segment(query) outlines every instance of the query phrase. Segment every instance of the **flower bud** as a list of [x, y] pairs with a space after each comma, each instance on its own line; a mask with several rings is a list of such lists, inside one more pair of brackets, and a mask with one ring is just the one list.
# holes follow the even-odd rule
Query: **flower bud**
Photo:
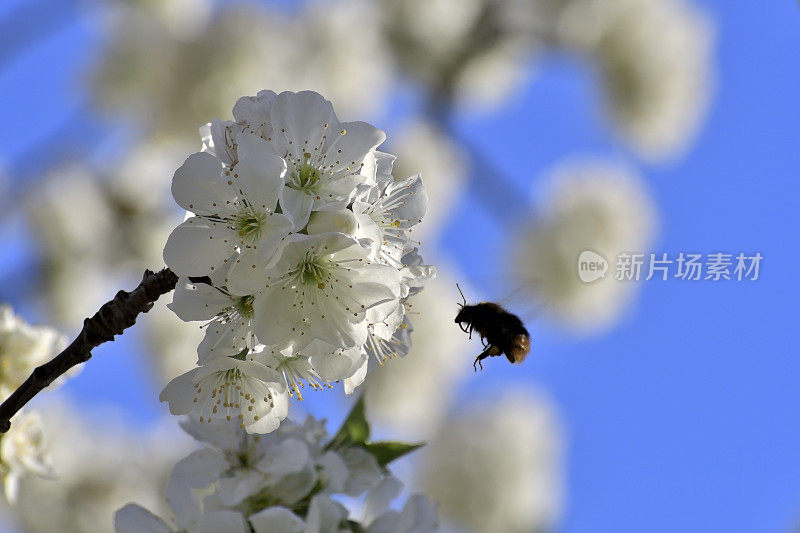
[[343, 233], [349, 236], [354, 236], [358, 227], [357, 219], [354, 213], [346, 208], [338, 211], [318, 211], [311, 214], [306, 230], [309, 235], [313, 235], [330, 232], [338, 232]]

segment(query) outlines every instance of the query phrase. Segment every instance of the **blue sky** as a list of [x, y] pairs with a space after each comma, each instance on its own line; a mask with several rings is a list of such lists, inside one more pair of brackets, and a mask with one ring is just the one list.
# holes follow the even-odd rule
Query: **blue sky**
[[[534, 335], [533, 353], [522, 367], [494, 364], [463, 387], [463, 396], [474, 395], [476, 384], [488, 394], [514, 383], [543, 389], [557, 402], [568, 441], [566, 514], [560, 531], [776, 531], [800, 525], [800, 361], [794, 335], [799, 320], [797, 277], [800, 186], [796, 180], [800, 162], [800, 6], [787, 0], [780, 2], [702, 2], [716, 19], [718, 78], [710, 115], [694, 146], [679, 162], [663, 167], [647, 166], [615, 141], [597, 115], [599, 93], [590, 74], [566, 57], [544, 58], [535, 77], [498, 112], [487, 115], [459, 115], [456, 126], [461, 135], [475, 144], [526, 191], [536, 176], [568, 154], [617, 155], [640, 167], [658, 204], [662, 225], [655, 252], [760, 252], [764, 257], [758, 282], [715, 282], [647, 281], [635, 307], [618, 327], [606, 334], [576, 341], [546, 323], [529, 323]], [[62, 124], [84, 102], [77, 76], [91, 57], [96, 40], [85, 21], [63, 25], [60, 30], [13, 60], [0, 65], [0, 107], [4, 119], [0, 132], [0, 158], [14, 171], [34, 162], [20, 160], [33, 143]], [[68, 392], [87, 401], [108, 401], [122, 406], [136, 422], [146, 423], [162, 412], [142, 362], [135, 357], [137, 340], [135, 335], [100, 349], [80, 377], [68, 384]], [[503, 217], [468, 194], [442, 237], [442, 245], [485, 294], [503, 296], [511, 289], [495, 281], [508, 271]], [[23, 226], [1, 230], [0, 285], [28, 251], [11, 235]], [[94, 135], [95, 128], [73, 124], [70, 135]], [[26, 317], [37, 318], [33, 307], [21, 305]], [[0, 18], [5, 13], [16, 0], [0, 7]]]

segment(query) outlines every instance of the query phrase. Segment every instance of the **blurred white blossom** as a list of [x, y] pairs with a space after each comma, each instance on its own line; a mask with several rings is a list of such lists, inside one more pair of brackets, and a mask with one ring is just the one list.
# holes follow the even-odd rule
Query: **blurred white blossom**
[[473, 0], [409, 0], [401, 2], [385, 0], [380, 2], [385, 34], [399, 66], [421, 83], [442, 106], [456, 105], [473, 111], [477, 108], [490, 108], [499, 104], [524, 78], [536, 40], [535, 29], [537, 18], [533, 7], [517, 1]]
[[109, 45], [92, 79], [93, 88], [108, 109], [127, 115], [162, 135], [175, 136], [187, 139], [196, 126], [211, 116], [222, 116], [234, 99], [243, 94], [252, 94], [266, 86], [279, 91], [313, 89], [328, 95], [345, 115], [374, 113], [384, 105], [391, 67], [386, 58], [373, 4], [359, 0], [338, 0], [334, 2], [310, 2], [292, 14], [273, 5], [242, 2], [216, 5], [211, 15], [200, 17], [192, 23], [193, 31], [175, 31], [176, 17], [154, 17], [152, 6], [128, 3], [116, 6], [121, 12], [110, 18], [106, 29]]
[[138, 279], [145, 268], [155, 269], [162, 263], [161, 254], [169, 230], [179, 218], [169, 196], [170, 176], [188, 149], [178, 143], [138, 144], [118, 160], [102, 168], [96, 169], [84, 164], [66, 164], [51, 171], [33, 199], [27, 202], [26, 209], [36, 238], [44, 276], [42, 289], [48, 314], [55, 320], [73, 327], [86, 317], [91, 315], [121, 287], [129, 287], [132, 280]]
[[713, 75], [712, 25], [705, 13], [689, 0], [573, 0], [567, 2], [561, 22], [561, 37], [565, 45], [587, 55], [590, 61], [595, 63], [603, 84], [609, 114], [626, 140], [643, 156], [656, 160], [680, 155], [694, 138], [706, 114], [709, 101]]
[[22, 530], [34, 533], [48, 533], [54, 531], [69, 533], [100, 533], [113, 531], [112, 520], [115, 510], [134, 499], [161, 511], [165, 507], [161, 493], [172, 465], [188, 448], [188, 441], [175, 431], [134, 429], [121, 423], [118, 413], [106, 409], [90, 408], [78, 409], [62, 399], [45, 401], [41, 413], [47, 430], [54, 479], [45, 480], [30, 478], [22, 479], [14, 515]]
[[[611, 327], [627, 307], [638, 286], [635, 281], [618, 281], [614, 279], [617, 255], [622, 252], [648, 253], [657, 225], [657, 215], [653, 201], [637, 173], [629, 167], [613, 161], [598, 159], [584, 159], [565, 162], [553, 170], [549, 180], [549, 187], [538, 203], [536, 216], [526, 224], [521, 224], [513, 241], [515, 269], [525, 288], [538, 300], [546, 314], [574, 332], [596, 331]], [[586, 249], [602, 255], [609, 264], [608, 274], [604, 278], [586, 284], [578, 277], [578, 257]]]
[[[192, 417], [182, 423], [183, 429], [205, 445], [179, 462], [172, 471], [165, 493], [172, 512], [162, 519], [136, 504], [128, 504], [115, 514], [116, 533], [135, 533], [142, 531], [253, 532], [257, 533], [342, 531], [346, 523], [348, 529], [378, 533], [424, 533], [435, 530], [438, 524], [435, 507], [422, 496], [412, 496], [400, 512], [389, 508], [389, 504], [398, 496], [402, 485], [383, 470], [375, 457], [360, 445], [329, 441], [323, 424], [309, 416], [301, 425], [287, 420], [278, 429], [266, 435], [251, 435], [241, 430], [236, 423], [217, 419], [209, 424]], [[366, 502], [360, 523], [342, 504], [331, 497], [337, 494], [355, 498], [366, 493]], [[203, 491], [205, 498], [198, 499], [197, 490]]]
[[393, 358], [369, 375], [366, 382], [366, 400], [370, 420], [403, 431], [404, 438], [415, 439], [426, 439], [436, 428], [449, 408], [457, 387], [466, 376], [472, 372], [471, 361], [474, 356], [463, 334], [453, 321], [457, 310], [458, 296], [455, 273], [438, 264], [436, 282], [429, 283], [419, 295], [414, 297], [408, 310], [407, 320], [413, 328], [413, 343], [409, 354], [402, 358]]
[[[9, 306], [0, 305], [0, 398], [4, 399], [19, 387], [30, 375], [36, 367], [49, 361], [67, 347], [67, 338], [55, 330], [46, 326], [36, 325], [31, 325], [15, 314]], [[54, 387], [63, 382], [63, 378], [54, 383]], [[77, 369], [70, 374], [74, 375]]]
[[11, 504], [16, 503], [19, 490], [20, 479], [31, 474], [50, 480], [53, 476], [51, 461], [45, 445], [45, 433], [40, 415], [34, 411], [20, 411], [11, 420], [11, 429], [0, 437], [0, 475], [2, 479], [4, 495]]
[[418, 486], [438, 505], [443, 520], [475, 533], [548, 531], [552, 529], [561, 513], [562, 483], [561, 461], [563, 442], [558, 418], [549, 401], [539, 395], [520, 391], [505, 392], [501, 397], [460, 405], [460, 411], [452, 418], [448, 418], [423, 450], [417, 469]]
[[434, 240], [446, 222], [451, 212], [457, 205], [463, 193], [468, 171], [466, 156], [461, 148], [429, 122], [419, 121], [404, 125], [390, 143], [392, 150], [397, 156], [394, 165], [396, 176], [409, 176], [419, 172], [423, 177], [426, 191], [430, 201], [423, 221], [411, 232], [412, 238], [424, 240]]
[[[6, 400], [31, 375], [35, 368], [49, 361], [61, 352], [67, 345], [66, 337], [49, 327], [29, 324], [14, 313], [9, 306], [0, 305], [0, 401]], [[10, 431], [0, 435], [0, 473], [5, 498], [12, 504], [17, 502], [20, 480], [32, 475], [47, 479], [52, 477], [51, 459], [47, 447], [44, 426], [38, 411], [20, 410], [11, 420]], [[80, 369], [76, 367], [52, 382], [49, 391], [60, 386], [67, 377], [75, 375]]]

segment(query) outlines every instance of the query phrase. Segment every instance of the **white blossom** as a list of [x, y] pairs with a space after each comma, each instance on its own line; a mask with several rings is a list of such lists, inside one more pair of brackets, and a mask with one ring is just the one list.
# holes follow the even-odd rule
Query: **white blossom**
[[296, 396], [299, 401], [303, 399], [301, 390], [307, 385], [314, 390], [319, 390], [332, 387], [332, 383], [343, 379], [347, 380], [356, 374], [367, 363], [366, 356], [359, 347], [343, 349], [322, 341], [317, 340], [298, 351], [287, 349], [280, 351], [272, 349], [259, 352], [254, 354], [254, 358], [269, 367], [278, 371], [284, 378], [290, 397]]
[[[115, 525], [118, 533], [141, 531], [175, 532], [180, 531], [254, 531], [258, 533], [293, 532], [313, 533], [339, 532], [347, 519], [356, 523], [361, 530], [385, 533], [423, 533], [434, 530], [438, 523], [435, 508], [423, 498], [414, 495], [399, 512], [389, 507], [400, 491], [400, 483], [386, 474], [372, 454], [358, 445], [329, 443], [323, 424], [310, 416], [301, 424], [288, 421], [267, 435], [251, 435], [242, 430], [236, 422], [217, 419], [207, 424], [194, 416], [182, 422], [183, 429], [205, 445], [177, 463], [172, 472], [165, 495], [171, 509], [166, 518], [161, 518], [136, 504], [130, 504], [117, 511]], [[338, 494], [354, 498], [366, 494], [366, 504], [360, 520], [334, 497]]]
[[712, 28], [706, 15], [689, 0], [578, 0], [570, 3], [562, 17], [560, 32], [565, 45], [588, 55], [597, 65], [604, 89], [609, 114], [626, 140], [645, 157], [657, 160], [679, 155], [696, 135], [707, 110], [713, 77]]
[[160, 400], [169, 402], [171, 414], [199, 413], [201, 421], [210, 421], [214, 418], [236, 419], [247, 432], [265, 433], [274, 430], [288, 413], [288, 400], [284, 382], [276, 371], [254, 361], [246, 361], [231, 357], [217, 357], [174, 379], [165, 387], [160, 396]]
[[117, 411], [83, 405], [79, 409], [66, 402], [60, 394], [45, 396], [40, 412], [46, 432], [54, 479], [41, 479], [29, 476], [22, 479], [14, 512], [21, 529], [33, 533], [60, 531], [67, 533], [104, 533], [113, 531], [113, 513], [130, 501], [137, 501], [160, 513], [167, 509], [163, 499], [163, 488], [171, 467], [189, 448], [181, 432], [174, 431], [174, 422], [161, 428], [130, 428]]
[[235, 122], [213, 121], [209, 128], [214, 152], [224, 163], [232, 165], [241, 158], [237, 139], [242, 131], [259, 135], [269, 143], [271, 152], [283, 158], [287, 164], [286, 187], [281, 190], [281, 208], [293, 222], [297, 232], [307, 225], [312, 210], [335, 210], [347, 207], [351, 202], [359, 185], [370, 184], [375, 180], [376, 165], [374, 151], [386, 138], [383, 132], [364, 122], [340, 122], [333, 110], [332, 104], [317, 93], [311, 91], [274, 93], [270, 91], [262, 91], [255, 97], [245, 97], [239, 100], [234, 108]]
[[[15, 314], [9, 306], [0, 304], [0, 397], [4, 399], [20, 386], [30, 375], [36, 367], [47, 362], [60, 353], [67, 345], [66, 337], [49, 327], [29, 324]], [[57, 380], [56, 384], [63, 383], [64, 378]], [[73, 375], [79, 370], [75, 370], [69, 374]]]
[[135, 504], [128, 504], [115, 513], [114, 520], [115, 532], [120, 533], [139, 533], [143, 532], [154, 533], [180, 533], [186, 531], [201, 533], [248, 533], [245, 522], [241, 514], [234, 511], [210, 511], [201, 515], [194, 516], [186, 523], [178, 523], [178, 529], [174, 529], [162, 519], [142, 507]]
[[[106, 109], [129, 116], [161, 139], [187, 136], [205, 118], [222, 115], [237, 97], [265, 87], [287, 90], [313, 89], [329, 96], [346, 115], [374, 113], [383, 107], [389, 94], [392, 70], [374, 4], [360, 0], [340, 0], [303, 6], [289, 14], [278, 6], [250, 2], [216, 5], [205, 0], [188, 10], [178, 7], [184, 0], [172, 0], [168, 2], [117, 2], [116, 16], [105, 19], [111, 22], [104, 29], [109, 42], [91, 76], [91, 85], [99, 103]], [[351, 31], [354, 24], [358, 24], [359, 32]]]
[[18, 495], [20, 478], [33, 474], [41, 478], [52, 479], [53, 475], [51, 460], [46, 449], [43, 424], [40, 415], [34, 411], [21, 411], [12, 418], [11, 429], [0, 437], [0, 475], [2, 479], [4, 495], [9, 502], [15, 504]]
[[239, 354], [243, 349], [253, 350], [257, 343], [252, 328], [254, 296], [250, 295], [239, 296], [231, 294], [223, 288], [202, 282], [193, 282], [182, 276], [176, 285], [173, 295], [173, 301], [168, 307], [180, 318], [185, 321], [205, 321], [205, 336], [198, 346], [197, 350], [201, 364], [220, 356], [231, 356]]
[[445, 422], [423, 450], [417, 470], [420, 488], [432, 499], [438, 502], [442, 518], [467, 530], [478, 533], [499, 531], [510, 532], [551, 531], [560, 514], [562, 489], [561, 457], [562, 439], [557, 417], [550, 403], [539, 395], [518, 391], [513, 391], [484, 402], [463, 405], [460, 413]]
[[[466, 353], [463, 333], [454, 325], [443, 328], [438, 321], [424, 318], [432, 316], [455, 316], [458, 294], [455, 288], [457, 278], [452, 270], [438, 265], [437, 283], [430, 284], [426, 289], [406, 302], [408, 324], [413, 327], [413, 344], [409, 353], [404, 358], [396, 358], [368, 375], [366, 381], [366, 404], [370, 416], [375, 422], [402, 429], [406, 438], [424, 439], [430, 436], [446, 413], [458, 386], [472, 370], [468, 352]], [[402, 329], [396, 333], [401, 337], [403, 333]]]
[[443, 226], [464, 192], [468, 169], [467, 157], [463, 150], [432, 124], [424, 121], [418, 121], [404, 125], [392, 140], [392, 148], [397, 157], [394, 163], [394, 171], [397, 175], [406, 176], [419, 172], [424, 178], [428, 196], [435, 200], [428, 204], [423, 222], [414, 228], [418, 239], [429, 239], [436, 236]]
[[381, 2], [385, 30], [399, 66], [423, 84], [428, 91], [442, 95], [471, 110], [492, 107], [500, 103], [524, 78], [527, 56], [531, 53], [533, 34], [529, 22], [533, 17], [520, 11], [533, 11], [532, 2], [469, 0], [409, 0], [402, 2], [385, 0]]
[[186, 220], [173, 231], [164, 249], [164, 260], [176, 273], [189, 276], [205, 276], [227, 261], [239, 249], [243, 258], [267, 262], [275, 255], [279, 243], [292, 229], [291, 221], [283, 214], [276, 211], [278, 197], [283, 188], [283, 176], [286, 170], [285, 161], [271, 153], [263, 140], [251, 134], [241, 133], [236, 140], [238, 158], [236, 167], [224, 168], [218, 159], [207, 153], [192, 154], [175, 174], [172, 186], [173, 197], [180, 206], [196, 215]]
[[[306, 346], [316, 339], [321, 340], [340, 348], [349, 348], [362, 345], [366, 342], [368, 326], [367, 311], [381, 303], [399, 300], [401, 274], [396, 268], [368, 262], [369, 250], [361, 246], [356, 240], [339, 233], [326, 233], [312, 236], [295, 235], [286, 245], [277, 264], [267, 270], [261, 281], [261, 291], [255, 295], [255, 332], [261, 342], [267, 344], [279, 344], [290, 343], [298, 349]], [[255, 280], [249, 287], [255, 292], [259, 281]]]
[[412, 248], [409, 233], [414, 226], [422, 221], [426, 211], [428, 200], [419, 175], [401, 180], [394, 180], [390, 175], [381, 175], [377, 186], [369, 190], [365, 197], [353, 203], [353, 213], [358, 217], [361, 234], [371, 239], [377, 250], [376, 257], [378, 262], [399, 268], [403, 266], [402, 259], [406, 252]]
[[[190, 410], [183, 400], [190, 399], [205, 419], [221, 410], [210, 398], [179, 388], [197, 384], [202, 379], [215, 380], [235, 362], [218, 363], [217, 358], [234, 357], [272, 373], [270, 378], [299, 400], [306, 384], [315, 390], [343, 381], [346, 394], [352, 393], [368, 373], [370, 356], [378, 363], [407, 351], [410, 330], [404, 321], [409, 300], [436, 271], [423, 262], [409, 233], [424, 217], [428, 198], [419, 175], [399, 180], [392, 176], [394, 156], [375, 150], [385, 140], [385, 133], [364, 122], [339, 122], [330, 102], [312, 91], [276, 93], [266, 90], [241, 98], [233, 105], [233, 121], [214, 120], [201, 129], [204, 150], [189, 157], [173, 178], [173, 196], [190, 216], [171, 234], [163, 254], [168, 265], [181, 276], [170, 306], [183, 321], [205, 321], [206, 334], [198, 349], [200, 367], [170, 383], [162, 396], [176, 413]], [[277, 426], [263, 421], [256, 426], [245, 421], [248, 431], [270, 431]], [[248, 407], [260, 420], [266, 412], [252, 401]], [[253, 395], [257, 404], [269, 395]]]
[[[646, 252], [654, 236], [657, 219], [653, 201], [638, 175], [625, 165], [600, 159], [567, 161], [553, 171], [549, 181], [550, 187], [542, 197], [536, 219], [520, 226], [515, 240], [515, 269], [526, 290], [542, 304], [542, 310], [549, 316], [576, 333], [599, 331], [612, 326], [627, 308], [639, 285], [634, 282], [621, 282], [614, 279], [617, 255], [622, 252]], [[578, 257], [586, 249], [602, 255], [608, 263], [610, 275], [591, 283], [582, 282], [578, 274]]]

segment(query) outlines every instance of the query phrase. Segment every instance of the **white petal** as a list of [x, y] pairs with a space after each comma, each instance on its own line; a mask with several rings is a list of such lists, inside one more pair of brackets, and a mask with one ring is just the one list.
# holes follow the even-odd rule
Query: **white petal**
[[[322, 143], [324, 135], [338, 135], [337, 130], [339, 122], [335, 115], [331, 103], [315, 92], [305, 91], [294, 93], [286, 91], [276, 96], [271, 112], [271, 120], [275, 137], [274, 142], [298, 158], [304, 149], [313, 154]], [[292, 145], [287, 144], [289, 140], [293, 140]]]
[[249, 346], [250, 336], [249, 338], [250, 330], [245, 319], [241, 319], [235, 322], [222, 323], [218, 321], [212, 322], [207, 326], [205, 335], [198, 347], [197, 351], [199, 358], [199, 364], [205, 364], [214, 358], [226, 356], [232, 356], [241, 352], [244, 348]]
[[375, 486], [383, 476], [381, 469], [374, 456], [362, 448], [353, 447], [340, 450], [340, 454], [347, 465], [350, 472], [345, 493], [350, 496], [356, 497]]
[[389, 509], [391, 503], [401, 492], [403, 485], [399, 480], [391, 476], [387, 476], [377, 485], [368, 491], [364, 504], [363, 521], [365, 524], [369, 524], [379, 516]]
[[210, 131], [212, 140], [214, 147], [214, 153], [218, 159], [227, 165], [231, 166], [237, 161], [235, 143], [237, 134], [242, 131], [244, 125], [228, 121], [223, 121], [219, 119], [214, 119], [210, 125]]
[[368, 372], [369, 362], [368, 358], [365, 356], [361, 366], [349, 377], [344, 380], [344, 390], [346, 395], [352, 394], [358, 386], [362, 384]]
[[205, 514], [202, 518], [198, 529], [198, 533], [245, 533], [249, 531], [245, 523], [244, 518], [240, 513], [226, 510], [212, 511]]
[[287, 438], [279, 443], [271, 446], [263, 457], [255, 466], [260, 472], [278, 478], [301, 471], [311, 466], [311, 458], [307, 443], [295, 438]]
[[261, 125], [269, 122], [270, 114], [270, 109], [276, 97], [276, 93], [272, 91], [264, 90], [259, 92], [257, 96], [246, 96], [239, 99], [233, 107], [233, 116], [237, 122], [244, 122], [250, 125], [251, 129], [258, 129]]
[[239, 162], [234, 171], [234, 185], [242, 188], [250, 205], [273, 211], [277, 204], [279, 193], [284, 184], [283, 177], [286, 171], [286, 163], [281, 157], [274, 155], [268, 143], [259, 137], [249, 134], [240, 134], [238, 138], [238, 152]]
[[438, 521], [436, 507], [428, 501], [426, 497], [421, 495], [412, 495], [408, 500], [401, 512], [395, 528], [396, 533], [428, 533], [438, 529]]
[[339, 526], [340, 522], [347, 516], [347, 511], [339, 504], [330, 499], [327, 495], [319, 494], [312, 498], [308, 512], [305, 533], [336, 533], [340, 531]]
[[233, 193], [227, 186], [221, 175], [222, 167], [218, 159], [209, 153], [199, 152], [189, 156], [180, 168], [175, 172], [172, 183], [172, 194], [179, 206], [191, 212], [201, 214], [211, 214], [221, 212], [226, 201], [232, 199]]
[[223, 504], [229, 507], [234, 507], [251, 495], [256, 494], [264, 482], [264, 476], [260, 473], [250, 468], [239, 470], [231, 476], [224, 476], [217, 481], [217, 485], [218, 495]]
[[286, 508], [282, 507], [271, 507], [250, 516], [249, 521], [256, 533], [299, 533], [304, 530], [305, 524], [302, 519]]
[[267, 267], [271, 266], [279, 259], [281, 250], [283, 246], [285, 238], [289, 235], [293, 228], [293, 224], [290, 218], [283, 214], [279, 213], [271, 213], [261, 231], [260, 239], [258, 243], [258, 260]]
[[149, 511], [135, 504], [127, 504], [114, 514], [114, 527], [116, 533], [171, 533], [171, 528], [161, 519]]
[[282, 211], [290, 218], [293, 223], [295, 230], [298, 231], [305, 227], [308, 221], [315, 200], [313, 196], [302, 191], [287, 186], [282, 189], [280, 193], [280, 203]]
[[219, 452], [207, 448], [193, 452], [174, 466], [165, 492], [166, 498], [172, 509], [179, 525], [186, 529], [195, 523], [200, 513], [200, 506], [193, 489], [200, 489], [205, 488], [215, 482], [228, 467], [224, 455]]
[[173, 300], [168, 306], [181, 320], [190, 321], [210, 320], [223, 310], [233, 304], [232, 298], [218, 289], [205, 283], [194, 283], [185, 277], [181, 277], [178, 282], [173, 294]]
[[165, 387], [160, 394], [159, 399], [162, 402], [168, 402], [171, 415], [177, 415], [186, 414], [193, 411], [195, 394], [194, 385], [194, 377], [199, 369], [195, 368], [171, 380]]
[[384, 132], [365, 122], [358, 121], [339, 124], [339, 132], [333, 132], [328, 135], [329, 144], [327, 144], [326, 163], [333, 166], [331, 170], [335, 172], [344, 171], [350, 173], [358, 173], [361, 163], [369, 152], [385, 141], [386, 137]]
[[317, 460], [317, 465], [321, 471], [320, 477], [326, 491], [338, 493], [344, 491], [346, 481], [349, 475], [347, 466], [341, 457], [335, 452], [331, 451], [327, 451], [322, 457]]
[[260, 342], [268, 345], [279, 344], [300, 334], [302, 330], [300, 312], [294, 305], [294, 301], [283, 293], [292, 289], [288, 288], [282, 291], [279, 287], [270, 286], [261, 294], [256, 295], [254, 304], [255, 316], [253, 323], [254, 330]]
[[366, 355], [362, 354], [360, 347], [355, 347], [350, 349], [324, 355], [311, 356], [310, 361], [315, 371], [326, 381], [335, 381], [350, 378], [363, 364], [366, 360]]
[[191, 217], [173, 230], [168, 239], [164, 249], [163, 256], [165, 263], [179, 275], [188, 276], [203, 276], [208, 274], [221, 264], [232, 254], [238, 241], [236, 233], [222, 223], [214, 222], [198, 217]]
[[401, 203], [398, 207], [390, 211], [392, 217], [402, 221], [401, 227], [408, 227], [421, 222], [426, 212], [428, 201], [427, 192], [423, 186], [421, 176], [416, 175], [407, 179], [390, 184], [387, 188], [385, 194], [394, 196], [396, 195], [402, 198]]
[[229, 288], [233, 293], [246, 295], [255, 294], [264, 290], [266, 283], [266, 273], [265, 264], [259, 260], [259, 256], [256, 250], [248, 249], [244, 249], [234, 262], [227, 276], [226, 280]]

